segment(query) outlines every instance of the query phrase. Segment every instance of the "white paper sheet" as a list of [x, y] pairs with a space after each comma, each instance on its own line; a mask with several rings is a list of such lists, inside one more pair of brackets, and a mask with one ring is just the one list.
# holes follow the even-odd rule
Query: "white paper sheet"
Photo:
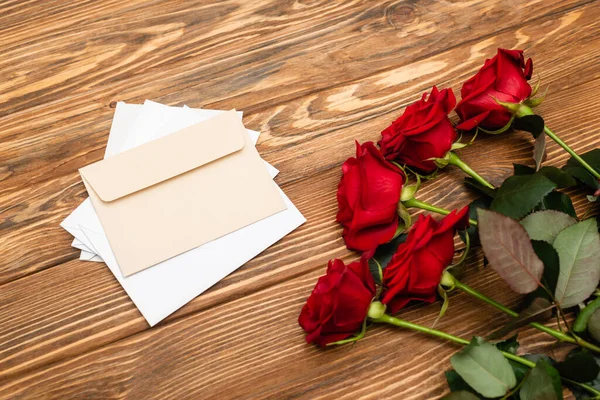
[[80, 260], [85, 261], [99, 262], [103, 262], [103, 260], [97, 255], [91, 252], [85, 251], [87, 250], [82, 250], [80, 256]]

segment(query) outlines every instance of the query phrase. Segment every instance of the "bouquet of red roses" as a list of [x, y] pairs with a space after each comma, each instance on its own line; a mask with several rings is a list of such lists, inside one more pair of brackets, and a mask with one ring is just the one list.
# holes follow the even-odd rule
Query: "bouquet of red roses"
[[[339, 209], [336, 220], [343, 226], [343, 237], [348, 249], [362, 251], [361, 258], [347, 265], [342, 260], [330, 260], [325, 276], [320, 278], [299, 315], [299, 324], [306, 331], [306, 341], [322, 346], [342, 345], [360, 340], [371, 325], [381, 323], [418, 331], [466, 346], [451, 358], [452, 369], [445, 373], [451, 392], [447, 399], [562, 399], [562, 385], [567, 386], [578, 399], [600, 398], [600, 236], [596, 219], [578, 216], [568, 195], [559, 190], [582, 184], [588, 189], [588, 201], [597, 203], [600, 192], [600, 149], [579, 155], [558, 137], [533, 110], [545, 97], [537, 95], [540, 81], [533, 87], [529, 84], [533, 71], [532, 59], [525, 61], [522, 50], [498, 49], [498, 54], [486, 61], [480, 70], [462, 85], [459, 104], [451, 89], [438, 90], [435, 86], [418, 101], [408, 106], [402, 115], [383, 131], [379, 142], [356, 143], [356, 155], [344, 162], [337, 194]], [[468, 294], [513, 317], [510, 323], [487, 337], [463, 338], [401, 319], [396, 315], [409, 303], [442, 301], [440, 317], [444, 315], [448, 306], [449, 293], [457, 290]], [[508, 134], [512, 129], [530, 132], [535, 140], [533, 151], [534, 167], [514, 164], [514, 174], [495, 187], [460, 159], [457, 153], [460, 149], [474, 144], [478, 134]], [[484, 254], [484, 263], [494, 269], [513, 291], [524, 295], [522, 311], [518, 313], [469, 287], [456, 278], [469, 252], [480, 245]], [[466, 172], [465, 184], [482, 196], [460, 210], [446, 210], [416, 199], [422, 180], [434, 180], [440, 170], [451, 164]], [[517, 355], [517, 335], [500, 340], [527, 324], [557, 339], [576, 346], [564, 360], [556, 360], [544, 354]], [[562, 168], [542, 166], [546, 153], [546, 137], [551, 138], [572, 156]], [[409, 208], [417, 208], [445, 216], [439, 220], [422, 213], [414, 222]], [[461, 122], [455, 126], [447, 116], [454, 109]], [[558, 330], [543, 324], [553, 316], [558, 320]], [[454, 249], [457, 232], [464, 243], [460, 250]], [[579, 311], [574, 321], [565, 316], [571, 308]], [[468, 142], [461, 142], [462, 133], [473, 135]]]

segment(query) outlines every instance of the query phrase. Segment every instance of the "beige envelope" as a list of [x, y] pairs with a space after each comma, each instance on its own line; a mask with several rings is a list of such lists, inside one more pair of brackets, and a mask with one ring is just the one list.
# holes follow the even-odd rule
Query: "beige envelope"
[[231, 111], [80, 169], [81, 176], [124, 276], [130, 275], [284, 210], [286, 206], [235, 111]]

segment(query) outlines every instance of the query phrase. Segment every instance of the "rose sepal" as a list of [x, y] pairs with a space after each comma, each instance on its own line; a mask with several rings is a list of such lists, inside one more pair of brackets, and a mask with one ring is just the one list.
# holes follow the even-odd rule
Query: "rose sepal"
[[470, 145], [472, 143], [464, 143], [456, 142], [452, 144], [450, 151], [462, 149]]
[[453, 152], [449, 151], [441, 158], [436, 158], [428, 159], [434, 161], [437, 167], [441, 169], [447, 167], [450, 162], [451, 153]]
[[547, 86], [546, 89], [544, 93], [541, 97], [534, 99], [533, 98], [537, 93], [539, 91], [541, 80], [538, 75], [538, 79], [535, 86], [532, 89], [530, 96], [523, 102], [531, 108], [539, 106], [545, 98], [546, 94], [548, 90]]
[[366, 332], [366, 328], [367, 318], [364, 319], [362, 326], [361, 331], [355, 335], [349, 338], [341, 340], [334, 342], [327, 343], [326, 346], [342, 345], [355, 342], [361, 339], [365, 336]]
[[543, 95], [537, 98], [532, 98], [534, 94], [530, 97], [524, 101], [524, 104], [532, 108], [539, 106], [545, 99], [548, 90], [548, 86]]
[[502, 106], [513, 114], [517, 114], [518, 111], [522, 103], [507, 102], [501, 101], [496, 98], [492, 96], [492, 97], [496, 103]]
[[455, 289], [456, 285], [456, 280], [452, 274], [446, 269], [443, 273], [440, 281], [440, 285], [446, 289], [447, 291], [451, 291]]
[[[468, 234], [466, 230], [465, 231], [465, 247], [461, 256], [457, 262], [449, 266], [448, 269], [456, 268], [460, 266], [465, 263], [468, 254], [470, 249], [470, 235]], [[469, 220], [470, 224], [472, 221], [470, 218]], [[477, 226], [476, 222], [474, 225]]]
[[434, 328], [442, 317], [444, 316], [449, 306], [449, 298], [448, 294], [449, 290], [446, 290], [440, 283], [437, 287], [438, 294], [442, 299], [442, 305], [440, 309], [440, 311], [433, 324], [432, 323], [432, 328]]
[[512, 115], [508, 123], [504, 126], [503, 127], [496, 130], [490, 131], [492, 130], [487, 130], [481, 127], [478, 127], [478, 130], [480, 130], [487, 134], [491, 134], [494, 135], [498, 134], [503, 133], [510, 129], [515, 117]]
[[402, 222], [398, 224], [398, 227], [396, 231], [392, 240], [398, 237], [402, 233], [412, 226], [412, 219], [408, 210], [401, 200], [398, 204], [397, 209], [398, 215]]
[[545, 93], [544, 95], [538, 98], [534, 99], [528, 99], [523, 103], [526, 105], [532, 108], [539, 106], [543, 101], [545, 98]]
[[504, 107], [512, 113], [513, 117], [520, 118], [531, 115], [535, 115], [533, 111], [525, 102], [521, 103], [515, 103], [503, 102], [495, 99], [496, 102]]
[[401, 202], [407, 201], [415, 197], [415, 195], [419, 189], [421, 184], [421, 180], [419, 175], [416, 175], [417, 182], [413, 184], [409, 185], [405, 185], [402, 189], [400, 199]]

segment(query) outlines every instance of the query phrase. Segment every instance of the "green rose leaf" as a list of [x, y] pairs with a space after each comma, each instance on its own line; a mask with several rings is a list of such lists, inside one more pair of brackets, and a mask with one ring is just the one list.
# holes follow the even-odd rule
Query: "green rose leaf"
[[445, 374], [448, 386], [452, 392], [461, 391], [469, 391], [474, 393], [474, 391], [455, 370], [447, 370]]
[[558, 253], [556, 251], [550, 244], [544, 241], [540, 241], [532, 240], [532, 245], [536, 253], [544, 265], [544, 271], [542, 277], [542, 284], [553, 293], [555, 291], [560, 271], [560, 265]]
[[560, 263], [560, 271], [555, 293], [556, 299], [563, 308], [572, 307], [588, 298], [594, 291], [600, 280], [600, 236], [595, 219], [588, 219], [566, 228], [557, 235], [553, 245], [558, 254]]
[[512, 388], [516, 385], [516, 378], [512, 368], [500, 350], [493, 345], [485, 341], [481, 338], [475, 337], [466, 348], [451, 357], [451, 364], [458, 374], [475, 390], [482, 395], [488, 397], [499, 397], [504, 395]]
[[555, 183], [556, 183], [558, 189], [564, 188], [568, 188], [576, 185], [577, 183], [571, 174], [560, 169], [555, 167], [549, 166], [545, 166], [540, 169], [539, 173], [543, 175]]
[[[590, 151], [579, 155], [580, 157], [596, 170], [600, 170], [600, 149], [594, 149]], [[577, 160], [572, 157], [567, 161], [567, 165], [580, 167], [581, 165]]]
[[511, 337], [502, 341], [500, 341], [493, 344], [501, 351], [507, 352], [509, 353], [516, 354], [517, 351], [519, 347], [519, 343], [517, 340], [517, 334], [516, 334]]
[[553, 210], [545, 210], [532, 213], [519, 222], [525, 229], [532, 240], [544, 241], [552, 244], [560, 231], [576, 223], [576, 219], [567, 214]]
[[594, 357], [585, 350], [576, 349], [568, 354], [565, 360], [556, 364], [556, 368], [562, 377], [567, 378], [582, 383], [590, 382], [597, 378], [598, 374], [600, 373], [600, 369]]
[[443, 397], [442, 400], [479, 400], [479, 397], [467, 391], [456, 391], [458, 392], [453, 392]]
[[[557, 361], [544, 354], [524, 354], [520, 357], [522, 357], [536, 364], [539, 362], [543, 361], [550, 365], [554, 367]], [[531, 372], [531, 368], [525, 366], [519, 363], [512, 361], [510, 361], [512, 367], [514, 372], [517, 377], [517, 382], [522, 382], [526, 376]]]
[[536, 254], [544, 264], [544, 270], [541, 282], [544, 287], [538, 287], [535, 291], [527, 295], [525, 300], [526, 304], [530, 304], [537, 298], [545, 298], [552, 302], [554, 300], [544, 288], [547, 288], [550, 293], [554, 293], [555, 291], [560, 269], [559, 264], [559, 259], [558, 254], [552, 245], [544, 241], [531, 240], [531, 242]]
[[[488, 197], [481, 197], [469, 203], [469, 218], [476, 221], [478, 220], [477, 211], [479, 209], [489, 209], [492, 200]], [[478, 231], [477, 226], [471, 224], [466, 232], [469, 236], [470, 242], [470, 246], [473, 247], [478, 246], [480, 243]], [[466, 242], [465, 230], [459, 231], [459, 235], [464, 242]]]
[[535, 115], [526, 115], [515, 119], [512, 124], [512, 128], [518, 130], [526, 131], [532, 134], [536, 139], [544, 130], [544, 121], [542, 117], [534, 114]]
[[546, 361], [540, 360], [525, 379], [519, 393], [521, 400], [563, 400], [562, 387], [559, 372]]
[[[583, 183], [595, 190], [600, 189], [600, 182], [583, 167], [581, 165], [578, 161], [571, 157], [563, 168], [563, 170], [568, 172]], [[595, 149], [591, 151], [580, 155], [580, 157], [596, 170], [600, 172], [600, 149]]]
[[513, 163], [514, 176], [515, 175], [531, 175], [535, 173], [536, 172], [535, 168], [530, 167], [525, 165]]
[[596, 309], [592, 314], [589, 319], [587, 323], [587, 328], [589, 333], [595, 341], [600, 342], [600, 309]]
[[379, 268], [373, 259], [374, 259], [378, 262], [383, 270], [387, 265], [400, 244], [406, 241], [407, 234], [402, 234], [397, 237], [393, 239], [389, 242], [378, 246], [373, 256], [369, 261], [370, 268], [372, 272], [377, 271], [377, 275], [373, 275], [377, 279], [378, 277], [378, 272]]
[[539, 135], [535, 140], [533, 151], [533, 158], [535, 162], [536, 166], [536, 170], [539, 170], [543, 161], [545, 160], [546, 156], [546, 135]]
[[[580, 387], [576, 385], [566, 381], [562, 382], [569, 388], [574, 395], [577, 400], [588, 400], [591, 398], [589, 392], [580, 388]], [[585, 382], [587, 385], [592, 387], [597, 390], [600, 390], [600, 374], [593, 379]], [[574, 355], [582, 351], [576, 348], [566, 357], [569, 358]], [[593, 355], [592, 356], [596, 364], [596, 365], [600, 367], [600, 360], [597, 356]], [[590, 378], [587, 375], [586, 378]]]
[[569, 196], [561, 192], [553, 191], [544, 197], [541, 203], [537, 206], [536, 206], [535, 210], [553, 210], [565, 213], [575, 218], [577, 217], [575, 209]]
[[517, 221], [496, 212], [481, 209], [478, 210], [480, 239], [484, 253], [491, 266], [510, 287], [514, 291], [521, 294], [530, 293], [540, 286], [544, 265], [535, 252], [526, 231]]
[[600, 182], [583, 167], [581, 166], [577, 166], [566, 165], [562, 169], [570, 174], [580, 181], [594, 190], [600, 189]]
[[[571, 187], [576, 185], [577, 183], [574, 177], [568, 172], [555, 167], [549, 166], [545, 166], [540, 169], [537, 173], [543, 175], [555, 183], [556, 183], [558, 189]], [[536, 173], [536, 169], [531, 167], [519, 164], [513, 164], [514, 175], [532, 175]]]
[[498, 189], [492, 189], [488, 187], [483, 185], [471, 177], [465, 177], [464, 180], [466, 185], [474, 189], [490, 198], [494, 198], [496, 195], [498, 191]]
[[525, 216], [537, 206], [543, 199], [546, 195], [556, 188], [556, 184], [541, 174], [526, 175], [514, 176], [507, 178], [499, 189], [491, 205], [490, 209], [515, 219], [519, 219]]

